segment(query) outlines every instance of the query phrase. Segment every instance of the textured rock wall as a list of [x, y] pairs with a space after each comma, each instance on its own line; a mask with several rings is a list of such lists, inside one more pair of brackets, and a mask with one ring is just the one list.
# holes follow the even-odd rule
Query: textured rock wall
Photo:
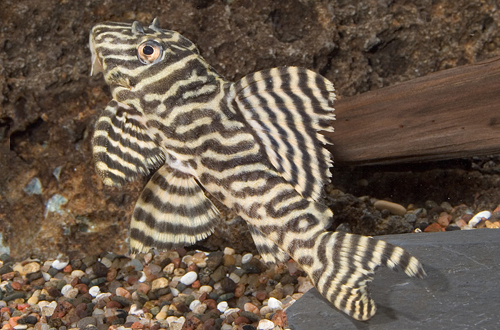
[[[235, 80], [255, 70], [284, 65], [300, 65], [321, 73], [334, 82], [340, 96], [347, 96], [390, 85], [435, 71], [478, 61], [500, 55], [500, 12], [497, 1], [464, 0], [452, 1], [392, 1], [388, 0], [336, 1], [207, 0], [153, 1], [78, 1], [56, 0], [24, 1], [3, 0], [0, 11], [0, 126], [1, 152], [0, 177], [0, 217], [3, 249], [9, 247], [13, 256], [55, 256], [60, 252], [73, 256], [110, 251], [127, 252], [126, 239], [129, 217], [143, 181], [139, 180], [120, 190], [103, 186], [93, 169], [90, 146], [90, 139], [99, 110], [103, 109], [111, 96], [101, 77], [90, 77], [90, 54], [87, 43], [89, 30], [96, 23], [108, 20], [150, 22], [155, 16], [159, 17], [163, 27], [177, 30], [196, 43], [209, 63], [229, 79]], [[234, 244], [242, 239], [227, 240], [217, 234], [212, 244]], [[242, 249], [252, 245], [238, 243]]]

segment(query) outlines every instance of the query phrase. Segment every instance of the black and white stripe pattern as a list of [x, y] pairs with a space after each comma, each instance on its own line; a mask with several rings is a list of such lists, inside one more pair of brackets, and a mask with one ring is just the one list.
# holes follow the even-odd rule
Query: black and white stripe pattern
[[284, 67], [261, 71], [246, 76], [234, 85], [235, 102], [247, 121], [256, 132], [265, 145], [267, 154], [274, 167], [306, 198], [319, 199], [324, 185], [330, 176], [329, 168], [332, 164], [329, 152], [322, 146], [329, 142], [317, 131], [333, 131], [331, 121], [335, 119], [333, 113], [334, 89], [332, 83], [314, 72], [299, 67]]
[[[152, 248], [164, 249], [191, 244], [211, 234], [217, 224], [217, 210], [205, 195], [206, 191], [233, 210], [249, 224], [252, 235], [265, 262], [272, 263], [285, 261], [289, 256], [299, 263], [312, 279], [319, 291], [341, 310], [359, 320], [366, 320], [375, 313], [375, 306], [368, 294], [367, 285], [379, 265], [404, 269], [407, 275], [420, 277], [424, 275], [421, 264], [402, 249], [367, 237], [324, 231], [332, 215], [330, 208], [318, 202], [323, 186], [329, 179], [330, 156], [323, 146], [328, 142], [319, 132], [332, 130], [334, 91], [332, 83], [310, 70], [293, 67], [276, 68], [250, 74], [234, 84], [225, 80], [206, 63], [192, 43], [174, 31], [161, 30], [156, 20], [147, 28], [139, 24], [103, 23], [93, 28], [90, 38], [94, 72], [102, 71], [114, 97], [97, 122], [94, 137], [94, 154], [97, 170], [107, 185], [117, 185], [159, 167], [144, 189], [137, 203], [132, 217], [130, 241], [132, 251], [142, 252]], [[154, 46], [159, 60], [139, 61], [138, 49], [145, 42]]]
[[193, 177], [164, 165], [155, 173], [142, 192], [133, 212], [131, 224], [130, 244], [132, 251], [144, 251], [154, 247], [162, 249], [169, 249], [193, 244], [197, 241], [205, 238], [213, 232], [218, 220], [218, 211], [212, 203], [206, 196]]

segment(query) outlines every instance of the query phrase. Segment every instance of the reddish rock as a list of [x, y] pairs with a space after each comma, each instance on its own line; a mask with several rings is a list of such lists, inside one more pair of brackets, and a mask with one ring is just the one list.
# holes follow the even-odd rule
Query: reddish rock
[[462, 220], [464, 219], [460, 219], [455, 222], [457, 226], [461, 228], [465, 226], [466, 225], [467, 225], [466, 221]]
[[208, 299], [204, 300], [204, 302], [207, 306], [208, 309], [215, 309], [217, 305], [217, 302], [215, 300], [211, 299]]
[[190, 272], [188, 271], [193, 271], [198, 273], [199, 269], [197, 265], [194, 263], [192, 263], [188, 265], [187, 271]]
[[15, 281], [11, 283], [12, 288], [15, 290], [21, 290], [22, 288], [22, 284], [18, 282], [15, 282]]
[[107, 301], [106, 306], [108, 308], [122, 308], [122, 306], [118, 301], [114, 301], [112, 300], [108, 302]]
[[277, 310], [271, 320], [274, 324], [284, 328], [288, 327], [288, 322], [286, 312], [281, 310]]
[[244, 284], [238, 283], [235, 290], [234, 291], [235, 297], [238, 298], [244, 295], [245, 290], [245, 286]]
[[198, 280], [197, 280], [191, 284], [191, 286], [193, 289], [197, 289], [201, 287], [200, 281]]
[[81, 294], [85, 294], [88, 293], [88, 286], [85, 284], [81, 283], [74, 285], [74, 288], [77, 288]]
[[235, 325], [246, 324], [250, 324], [250, 320], [247, 318], [243, 316], [239, 316], [234, 319], [234, 323]]
[[72, 287], [74, 287], [79, 283], [79, 279], [80, 278], [76, 277], [70, 282], [72, 283], [70, 283]]
[[172, 264], [173, 263], [175, 268], [179, 268], [181, 263], [181, 259], [179, 258], [175, 258], [172, 260]]
[[72, 266], [68, 264], [68, 265], [63, 268], [63, 272], [66, 273], [71, 273], [73, 271]]
[[12, 280], [13, 279], [15, 275], [14, 272], [9, 272], [7, 273], [6, 273], [1, 276], [1, 280], [4, 281]]
[[264, 301], [267, 297], [267, 292], [265, 291], [258, 291], [255, 296], [259, 301]]
[[215, 319], [211, 318], [210, 318], [204, 322], [203, 326], [203, 330], [212, 330], [212, 326], [213, 328], [215, 324]]
[[209, 295], [205, 292], [203, 292], [201, 296], [200, 296], [198, 300], [203, 303], [207, 298], [208, 296]]
[[131, 326], [132, 329], [143, 329], [144, 327], [144, 325], [142, 323], [138, 322], [134, 322]]
[[443, 227], [447, 227], [452, 219], [451, 215], [445, 212], [442, 212], [439, 217], [437, 221], [437, 223]]
[[425, 228], [424, 232], [440, 232], [445, 230], [444, 228], [437, 223], [433, 223], [431, 224]]
[[144, 283], [140, 283], [138, 286], [137, 291], [138, 292], [145, 294], [147, 294], [150, 290], [150, 286], [148, 284]]
[[117, 273], [117, 269], [113, 268], [110, 268], [108, 271], [108, 272], [106, 276], [106, 280], [109, 282], [113, 281], [116, 277]]

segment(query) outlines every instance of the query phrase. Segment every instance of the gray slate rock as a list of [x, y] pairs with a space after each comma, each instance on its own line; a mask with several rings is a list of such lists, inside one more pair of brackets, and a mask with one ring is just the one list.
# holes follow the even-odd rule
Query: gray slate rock
[[500, 329], [500, 286], [498, 282], [500, 273], [500, 229], [478, 229], [474, 230], [437, 233], [392, 235], [376, 237], [404, 248], [422, 262], [428, 277], [422, 280], [410, 278], [405, 275], [383, 268], [376, 272], [375, 279], [370, 285], [373, 298], [377, 304], [377, 313], [371, 320], [364, 322], [357, 321], [338, 311], [313, 288], [287, 310], [289, 324], [291, 330], [330, 330], [371, 329], [375, 330], [408, 329], [424, 330], [435, 329]]

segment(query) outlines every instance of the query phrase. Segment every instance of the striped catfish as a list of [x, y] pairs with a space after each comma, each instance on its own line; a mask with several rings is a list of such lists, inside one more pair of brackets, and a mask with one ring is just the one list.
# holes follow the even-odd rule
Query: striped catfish
[[153, 248], [164, 250], [192, 244], [210, 235], [218, 224], [218, 210], [206, 195], [206, 191], [245, 220], [265, 263], [283, 262], [291, 257], [303, 268], [321, 294], [342, 311], [358, 320], [368, 320], [377, 310], [366, 288], [378, 266], [383, 265], [393, 269], [402, 269], [408, 276], [423, 277], [425, 273], [419, 261], [399, 247], [368, 237], [326, 230], [333, 212], [319, 200], [324, 186], [329, 180], [332, 161], [324, 145], [330, 143], [318, 131], [332, 131], [334, 89], [331, 82], [310, 70], [296, 67], [275, 68], [252, 73], [235, 83], [227, 81], [204, 60], [193, 43], [175, 31], [162, 30], [156, 18], [150, 26], [144, 27], [139, 23], [105, 23], [94, 26], [90, 35], [90, 47], [92, 54], [92, 74], [103, 73], [113, 98], [97, 120], [93, 137], [93, 152], [96, 170], [107, 186], [120, 186], [142, 175], [154, 173], [139, 197], [131, 219], [130, 246], [133, 252], [143, 252]]

